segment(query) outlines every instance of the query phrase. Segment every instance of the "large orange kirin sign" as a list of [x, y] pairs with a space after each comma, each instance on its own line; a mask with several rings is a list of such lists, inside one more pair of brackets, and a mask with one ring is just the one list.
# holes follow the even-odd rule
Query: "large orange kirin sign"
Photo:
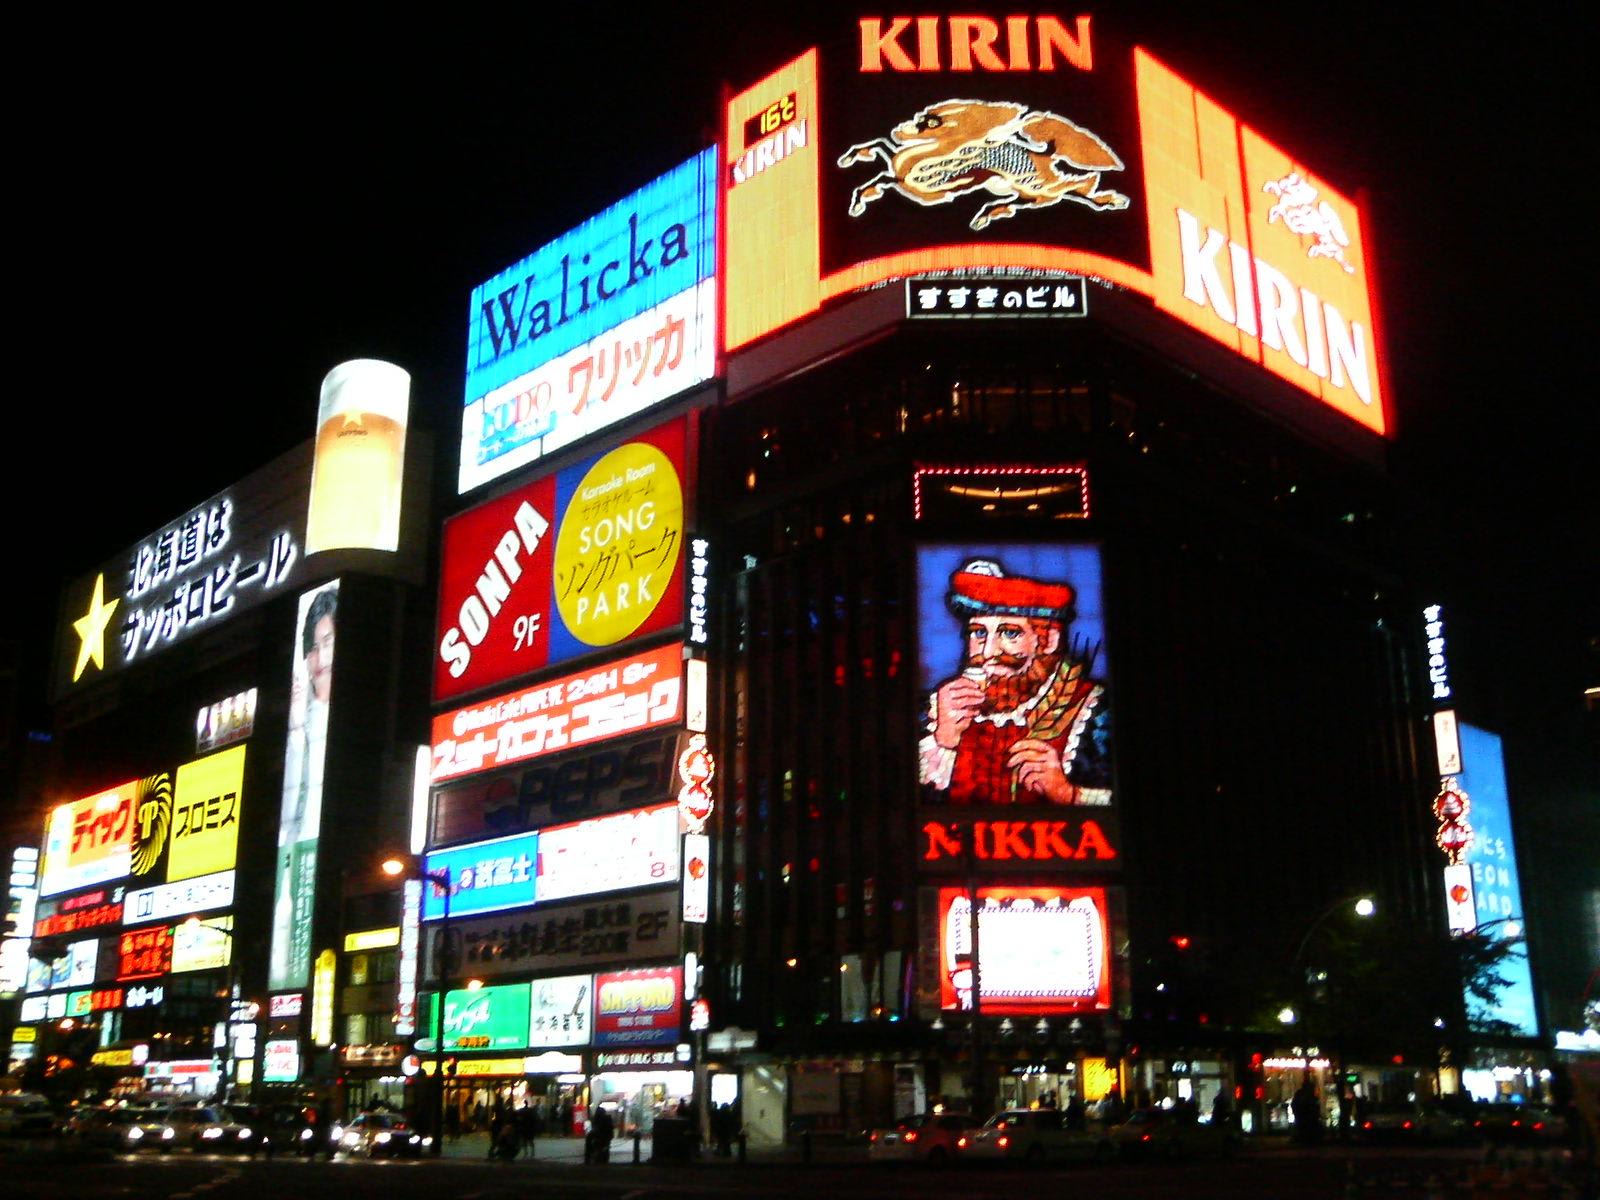
[[1090, 17], [863, 16], [848, 52], [812, 50], [730, 99], [723, 148], [726, 347], [733, 351], [858, 290], [927, 272], [1002, 269], [1085, 275], [1134, 293], [1378, 434], [1387, 432], [1362, 213], [1356, 204], [1140, 49], [1095, 44]]

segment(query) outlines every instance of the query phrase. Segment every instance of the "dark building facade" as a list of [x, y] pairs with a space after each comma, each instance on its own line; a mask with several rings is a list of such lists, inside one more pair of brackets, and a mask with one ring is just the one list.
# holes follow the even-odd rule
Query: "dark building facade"
[[[415, 430], [382, 451], [390, 500], [386, 536], [344, 541], [324, 524], [314, 549], [306, 529], [314, 478], [332, 488], [337, 465], [305, 443], [183, 514], [64, 588], [52, 697], [55, 765], [30, 843], [41, 851], [28, 978], [17, 999], [19, 1029], [33, 1049], [12, 1057], [25, 1082], [60, 1097], [141, 1092], [198, 1098], [333, 1095], [341, 1082], [402, 1098], [399, 1045], [393, 1035], [398, 904], [377, 862], [404, 842], [426, 723], [423, 702], [432, 472], [431, 437]], [[364, 507], [345, 497], [342, 511], [364, 517]]]
[[[727, 1023], [764, 1032], [761, 1048], [797, 1065], [847, 1060], [862, 1074], [860, 1109], [836, 1111], [841, 1121], [878, 1116], [893, 1094], [892, 1064], [915, 1064], [927, 1093], [964, 1094], [971, 1038], [925, 1005], [939, 961], [928, 953], [939, 887], [964, 888], [973, 869], [987, 883], [1104, 885], [1111, 913], [1113, 1003], [1100, 1011], [982, 1026], [987, 1090], [1014, 1066], [1052, 1067], [1048, 1087], [1075, 1086], [1060, 1067], [1086, 1055], [1228, 1062], [1247, 1048], [1221, 1031], [1261, 976], [1250, 964], [1289, 958], [1306, 926], [1339, 897], [1370, 892], [1390, 914], [1437, 923], [1439, 898], [1423, 865], [1431, 843], [1416, 686], [1421, 666], [1401, 548], [1386, 533], [1393, 494], [1379, 465], [1300, 438], [1115, 325], [1114, 299], [1105, 318], [1040, 331], [969, 326], [930, 334], [872, 298], [856, 302], [855, 328], [877, 326], [869, 343], [732, 401], [708, 416], [706, 483], [726, 521], [713, 536], [722, 570], [723, 741], [731, 790], [723, 830], [717, 961]], [[951, 543], [964, 547], [1096, 547], [1103, 572], [1104, 652], [1114, 771], [1115, 856], [1002, 862], [945, 854], [926, 826], [954, 812], [931, 804], [918, 778], [918, 548]], [[1059, 818], [1095, 809], [1011, 806], [982, 809], [988, 820]]]

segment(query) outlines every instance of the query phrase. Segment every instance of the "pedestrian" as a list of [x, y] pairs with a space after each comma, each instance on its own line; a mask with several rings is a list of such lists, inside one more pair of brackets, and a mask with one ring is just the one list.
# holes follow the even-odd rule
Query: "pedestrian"
[[731, 1107], [727, 1102], [714, 1107], [711, 1117], [712, 1123], [712, 1131], [716, 1141], [716, 1152], [719, 1157], [729, 1157], [731, 1153], [731, 1144], [734, 1135], [735, 1118]]
[[1127, 1113], [1119, 1089], [1113, 1086], [1105, 1098], [1102, 1107], [1102, 1115], [1104, 1124], [1109, 1127], [1122, 1124], [1126, 1119]]
[[1231, 1125], [1233, 1117], [1232, 1097], [1227, 1086], [1219, 1087], [1218, 1092], [1213, 1102], [1211, 1112], [1211, 1122], [1214, 1127], [1227, 1127]]
[[1070, 1097], [1065, 1112], [1064, 1127], [1069, 1130], [1084, 1130], [1087, 1125], [1085, 1104], [1080, 1094], [1074, 1092]]
[[615, 1130], [614, 1121], [606, 1107], [602, 1104], [595, 1107], [591, 1121], [591, 1132], [594, 1140], [593, 1151], [593, 1161], [602, 1164], [609, 1162], [610, 1149]]

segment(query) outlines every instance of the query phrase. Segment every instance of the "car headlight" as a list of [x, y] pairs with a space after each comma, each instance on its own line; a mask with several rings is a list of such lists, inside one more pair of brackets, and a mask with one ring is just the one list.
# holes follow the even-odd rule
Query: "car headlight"
[[336, 1141], [342, 1140], [345, 1131], [341, 1125], [336, 1124], [331, 1127], [331, 1138]]
[[414, 1145], [419, 1144], [421, 1140], [418, 1135], [412, 1134], [409, 1138], [409, 1144]]
[[432, 1135], [422, 1137], [421, 1145], [426, 1146], [431, 1146], [433, 1142]]
[[354, 1147], [359, 1145], [360, 1137], [358, 1133], [352, 1132], [345, 1135], [342, 1139], [343, 1144], [350, 1147]]
[[301, 1140], [309, 1140], [313, 1137], [313, 1132], [309, 1127], [301, 1131], [299, 1136]]
[[163, 1126], [161, 1133], [162, 1140], [169, 1140], [175, 1138], [175, 1130], [169, 1126]]
[[381, 1132], [376, 1134], [374, 1140], [379, 1144], [385, 1144], [389, 1142], [391, 1138], [391, 1134], [387, 1132]]
[[237, 1130], [237, 1136], [241, 1139], [249, 1139], [253, 1137], [253, 1130], [247, 1127]]
[[145, 1131], [141, 1128], [137, 1126], [133, 1126], [127, 1132], [127, 1139], [130, 1141], [137, 1141], [142, 1139], [145, 1135]]
[[202, 1139], [210, 1140], [220, 1138], [224, 1132], [221, 1129], [212, 1127], [202, 1130], [201, 1135]]

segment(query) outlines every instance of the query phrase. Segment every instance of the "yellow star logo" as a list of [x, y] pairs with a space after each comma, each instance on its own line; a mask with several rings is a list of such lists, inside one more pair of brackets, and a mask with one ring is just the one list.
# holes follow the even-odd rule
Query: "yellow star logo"
[[91, 659], [97, 668], [104, 670], [104, 631], [120, 601], [114, 598], [107, 604], [104, 600], [104, 578], [101, 574], [97, 576], [90, 605], [84, 616], [74, 621], [73, 626], [81, 642], [72, 679], [75, 683], [82, 675]]

